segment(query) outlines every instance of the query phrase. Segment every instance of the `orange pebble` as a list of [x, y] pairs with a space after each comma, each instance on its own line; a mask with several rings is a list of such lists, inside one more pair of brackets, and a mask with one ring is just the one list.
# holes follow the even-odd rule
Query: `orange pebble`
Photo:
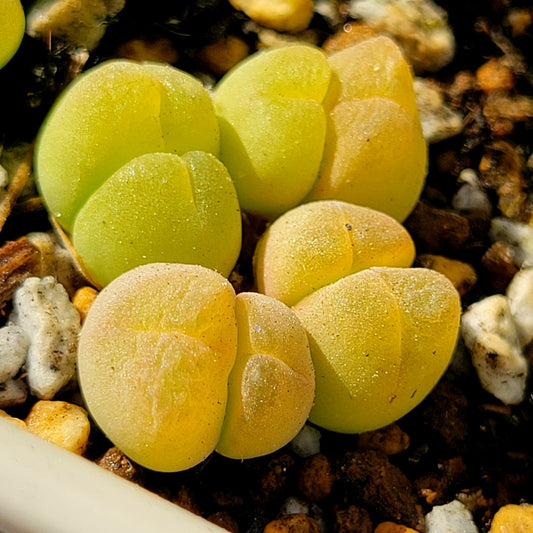
[[514, 76], [510, 68], [500, 59], [491, 59], [479, 67], [476, 73], [477, 80], [482, 91], [487, 93], [497, 90], [509, 91], [513, 88], [515, 84]]
[[528, 533], [533, 531], [533, 505], [529, 504], [523, 504], [519, 505], [509, 504], [500, 508], [494, 515], [489, 533]]
[[382, 522], [375, 528], [374, 533], [417, 533], [417, 531], [409, 527], [391, 522]]
[[95, 299], [98, 294], [97, 290], [89, 286], [84, 286], [77, 290], [72, 300], [74, 306], [80, 315], [80, 318], [83, 323], [88, 312], [88, 311]]

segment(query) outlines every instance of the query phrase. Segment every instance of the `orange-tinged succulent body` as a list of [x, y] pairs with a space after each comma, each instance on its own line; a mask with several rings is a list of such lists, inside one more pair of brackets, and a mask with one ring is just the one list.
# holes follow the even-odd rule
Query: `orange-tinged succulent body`
[[230, 71], [215, 88], [214, 101], [221, 128], [221, 158], [233, 177], [243, 210], [271, 219], [306, 200], [335, 199], [375, 208], [403, 221], [412, 210], [421, 192], [426, 173], [427, 151], [417, 110], [411, 70], [396, 44], [387, 37], [374, 37], [327, 56], [320, 50], [308, 45], [291, 45], [254, 54]]
[[229, 394], [226, 418], [221, 438], [216, 449], [224, 455], [235, 458], [253, 457], [273, 452], [280, 448], [293, 438], [306, 421], [314, 399], [314, 370], [310, 357], [301, 357], [309, 351], [306, 333], [296, 316], [290, 309], [275, 299], [256, 293], [239, 293], [236, 302], [236, 314], [238, 330], [238, 350], [236, 362], [229, 379]]
[[[158, 263], [138, 267], [118, 277], [101, 292], [90, 309], [81, 332], [78, 361], [79, 382], [89, 412], [110, 440], [135, 461], [151, 469], [162, 471], [176, 471], [190, 468], [205, 459], [219, 444], [220, 452], [231, 457], [247, 458], [265, 454], [282, 446], [294, 437], [303, 425], [311, 408], [314, 391], [313, 369], [305, 332], [292, 311], [281, 303], [262, 295], [236, 296], [231, 284], [218, 273], [197, 265]], [[283, 323], [289, 336], [285, 339], [278, 336], [274, 326]], [[280, 408], [274, 413], [267, 407], [270, 402]]]
[[410, 267], [415, 257], [414, 244], [408, 232], [393, 218], [375, 210], [340, 201], [328, 200], [307, 203], [290, 210], [273, 222], [260, 239], [254, 255], [255, 276], [259, 291], [282, 301], [288, 305], [293, 305], [309, 294], [348, 275], [373, 266]]
[[307, 200], [338, 199], [373, 208], [385, 212], [402, 222], [414, 207], [421, 193], [427, 170], [427, 147], [423, 135], [417, 109], [411, 71], [397, 46], [388, 38], [380, 36], [365, 41], [332, 54], [328, 59], [333, 72], [332, 81], [324, 105], [328, 115], [327, 133], [319, 176]]
[[460, 313], [460, 300], [457, 292], [449, 280], [439, 273], [427, 269], [375, 267], [346, 277], [315, 292], [298, 303], [293, 308], [308, 333], [316, 378], [316, 400], [310, 415], [311, 421], [327, 429], [347, 433], [358, 433], [382, 427], [405, 415], [429, 393], [447, 368], [456, 343]]

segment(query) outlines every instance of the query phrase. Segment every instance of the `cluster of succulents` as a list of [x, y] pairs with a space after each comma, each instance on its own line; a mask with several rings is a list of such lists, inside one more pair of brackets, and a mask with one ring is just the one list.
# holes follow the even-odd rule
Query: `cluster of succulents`
[[[415, 256], [413, 241], [401, 224], [416, 204], [424, 183], [427, 155], [415, 101], [411, 71], [395, 43], [380, 36], [329, 55], [311, 45], [291, 45], [253, 54], [223, 77], [211, 94], [194, 77], [168, 65], [112, 59], [86, 72], [68, 87], [55, 104], [41, 130], [35, 149], [35, 165], [39, 188], [50, 212], [67, 233], [89, 276], [103, 287], [82, 328], [78, 357], [80, 385], [89, 411], [108, 437], [136, 462], [157, 470], [181, 470], [197, 464], [214, 450], [230, 457], [243, 458], [266, 454], [288, 443], [308, 420], [334, 431], [356, 433], [383, 426], [406, 414], [428, 394], [445, 370], [453, 352], [459, 326], [460, 300], [451, 282], [432, 270], [410, 268]], [[241, 212], [268, 219], [268, 228], [255, 249], [254, 264], [257, 292], [236, 293], [227, 279], [237, 262], [242, 244]]]

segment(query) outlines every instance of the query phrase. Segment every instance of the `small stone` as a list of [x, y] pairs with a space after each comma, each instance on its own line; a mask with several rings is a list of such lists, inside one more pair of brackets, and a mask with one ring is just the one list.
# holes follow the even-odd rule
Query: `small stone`
[[214, 74], [219, 77], [223, 75], [238, 63], [248, 56], [250, 52], [248, 44], [240, 38], [230, 35], [214, 43], [206, 45], [198, 54], [198, 59]]
[[383, 522], [379, 524], [374, 531], [374, 533], [417, 533], [417, 531], [413, 529], [403, 525], [388, 521], [389, 522]]
[[90, 424], [88, 415], [85, 409], [77, 405], [62, 401], [40, 400], [34, 404], [25, 420], [28, 430], [42, 438], [78, 455], [83, 454], [88, 446], [90, 431]]
[[[515, 219], [526, 218], [530, 207], [527, 190], [528, 186], [525, 174], [525, 160], [523, 154], [511, 143], [503, 140], [499, 140], [487, 146], [479, 164], [480, 179], [483, 187], [494, 190], [498, 196], [498, 207], [503, 216]], [[527, 213], [523, 217], [522, 213]]]
[[372, 449], [380, 451], [388, 455], [394, 455], [406, 451], [409, 447], [410, 442], [409, 435], [402, 430], [396, 423], [394, 423], [380, 429], [359, 434], [358, 437], [358, 447], [362, 449]]
[[515, 7], [510, 9], [507, 14], [507, 20], [511, 28], [511, 33], [513, 37], [521, 36], [528, 32], [529, 29], [533, 23], [533, 10], [526, 8]]
[[145, 61], [160, 62], [174, 64], [179, 60], [179, 54], [172, 42], [168, 39], [162, 37], [158, 37], [150, 40], [144, 39], [133, 39], [120, 44], [116, 52], [117, 57], [138, 61]]
[[95, 461], [97, 465], [129, 481], [138, 483], [141, 476], [140, 470], [131, 462], [127, 456], [116, 447], [111, 447], [99, 459]]
[[0, 407], [4, 408], [23, 404], [26, 400], [28, 396], [28, 390], [23, 378], [18, 378], [16, 379], [9, 379], [2, 383], [0, 383]]
[[483, 106], [483, 113], [492, 132], [495, 137], [503, 137], [512, 133], [515, 127], [515, 123], [525, 122], [533, 117], [533, 98], [523, 95], [511, 95], [496, 93], [492, 93], [488, 95]]
[[438, 71], [451, 61], [455, 52], [455, 39], [452, 31], [447, 22], [446, 13], [443, 9], [430, 0], [352, 0], [349, 5], [349, 15], [355, 18], [361, 18], [374, 29], [392, 36], [401, 46], [408, 60], [413, 66], [415, 72], [432, 71]]
[[16, 376], [25, 361], [27, 352], [29, 345], [29, 340], [21, 327], [13, 324], [8, 324], [0, 328], [0, 384]]
[[250, 470], [250, 474], [255, 481], [254, 486], [251, 490], [251, 497], [261, 505], [283, 494], [293, 474], [295, 466], [295, 460], [289, 453], [281, 453], [278, 455], [252, 460], [246, 463], [246, 468]]
[[293, 44], [301, 44], [305, 43], [317, 46], [319, 45], [319, 38], [315, 29], [308, 29], [296, 35], [292, 34], [279, 32], [269, 28], [257, 27], [258, 49], [269, 48]]
[[496, 513], [493, 518], [490, 529], [488, 533], [527, 533], [533, 531], [533, 505], [529, 504], [524, 504], [516, 505], [511, 503], [500, 508]]
[[437, 271], [446, 276], [453, 284], [461, 296], [466, 295], [477, 282], [477, 274], [474, 268], [470, 265], [461, 261], [448, 258], [443, 256], [432, 254], [422, 254], [416, 257], [415, 265]]
[[533, 267], [525, 268], [517, 273], [513, 278], [507, 288], [506, 294], [520, 343], [522, 347], [528, 345], [533, 339]]
[[387, 519], [405, 524], [416, 529], [423, 527], [424, 520], [421, 507], [414, 486], [401, 470], [390, 462], [384, 453], [373, 450], [360, 450], [346, 453], [341, 460], [337, 475], [340, 488], [344, 490], [347, 498], [352, 498], [371, 512], [375, 512]]
[[487, 273], [489, 283], [495, 293], [503, 293], [519, 269], [515, 261], [515, 254], [512, 247], [498, 240], [487, 249], [482, 258], [482, 263]]
[[9, 316], [9, 320], [20, 327], [29, 341], [29, 345], [25, 365], [27, 372], [27, 381], [31, 392], [40, 399], [47, 400], [51, 399], [75, 376], [76, 364], [76, 355], [80, 325], [80, 316], [72, 304], [64, 287], [51, 276], [43, 278], [33, 277], [26, 278], [13, 294], [13, 309]]
[[1, 165], [0, 166], [0, 188], [4, 188], [8, 186], [9, 182], [9, 175], [7, 170]]
[[88, 286], [84, 286], [77, 290], [72, 299], [72, 303], [73, 305], [79, 313], [81, 322], [83, 323], [92, 304], [95, 300], [98, 294], [98, 291], [92, 287]]
[[50, 35], [74, 47], [82, 47], [92, 51], [99, 43], [105, 32], [108, 22], [121, 11], [125, 4], [125, 0], [93, 0], [89, 2], [82, 0], [37, 0], [32, 6], [28, 13], [26, 20], [27, 25], [26, 30], [30, 37], [48, 39]]
[[309, 457], [320, 452], [320, 444], [321, 434], [320, 430], [310, 425], [306, 424], [294, 438], [290, 444], [292, 451], [301, 457]]
[[339, 9], [338, 5], [337, 0], [314, 0], [314, 10], [316, 14], [322, 17], [326, 20], [329, 26], [333, 28], [337, 26], [342, 23], [342, 15]]
[[366, 24], [355, 21], [348, 21], [343, 25], [342, 29], [327, 39], [322, 46], [323, 50], [328, 54], [341, 50], [353, 44], [372, 37], [376, 35], [376, 31]]
[[437, 471], [428, 473], [416, 480], [416, 484], [419, 495], [425, 500], [428, 505], [437, 505], [446, 503], [448, 501], [453, 488], [466, 473], [467, 468], [461, 456], [456, 456], [439, 463]]
[[477, 372], [480, 382], [484, 389], [506, 404], [517, 404], [523, 402], [528, 372], [528, 363], [522, 352], [513, 318], [506, 297], [502, 295], [492, 295], [472, 304], [463, 314], [461, 321], [461, 333], [464, 341], [472, 356], [472, 362]]
[[406, 228], [414, 239], [418, 250], [430, 253], [434, 252], [441, 253], [464, 250], [464, 247], [471, 235], [471, 230], [470, 223], [467, 217], [458, 213], [451, 209], [444, 209], [431, 206], [421, 200], [407, 219], [404, 224]]
[[472, 515], [468, 509], [458, 500], [454, 500], [446, 505], [436, 506], [426, 515], [426, 533], [478, 533], [478, 529], [474, 522]]
[[528, 224], [502, 217], [494, 217], [491, 222], [491, 227], [489, 232], [489, 236], [493, 242], [499, 241], [509, 246], [513, 256], [514, 263], [519, 267], [533, 266], [533, 226]]
[[510, 69], [505, 57], [501, 58], [493, 58], [480, 66], [476, 72], [476, 77], [478, 84], [482, 91], [488, 93], [494, 91], [508, 91], [514, 88], [515, 82], [514, 76], [512, 70]]
[[259, 24], [277, 31], [282, 32], [298, 33], [304, 30], [308, 27], [314, 12], [313, 0], [230, 0], [231, 5], [236, 9], [242, 11], [253, 20]]
[[309, 502], [295, 497], [288, 497], [283, 503], [280, 509], [280, 515], [303, 514], [310, 515], [310, 506]]
[[318, 501], [323, 499], [330, 495], [335, 479], [330, 462], [326, 456], [322, 454], [317, 454], [307, 459], [300, 470], [298, 478], [298, 487], [304, 497], [311, 501]]
[[456, 499], [465, 505], [469, 509], [471, 513], [480, 515], [487, 510], [492, 501], [487, 499], [483, 493], [482, 489], [475, 488], [473, 489], [464, 489], [456, 495]]
[[304, 514], [292, 514], [290, 515], [283, 516], [268, 523], [264, 529], [263, 533], [321, 533], [318, 523], [312, 518]]
[[486, 192], [482, 187], [476, 172], [472, 169], [464, 169], [459, 173], [458, 182], [462, 184], [452, 199], [452, 207], [458, 211], [470, 215], [476, 216], [484, 220], [489, 220], [492, 213], [492, 204]]
[[444, 92], [434, 83], [429, 80], [419, 78], [415, 78], [414, 85], [416, 100], [421, 122], [424, 137], [428, 143], [436, 143], [457, 135], [463, 130], [463, 116], [446, 104], [444, 100]]
[[335, 533], [372, 533], [374, 530], [373, 522], [367, 510], [356, 505], [350, 505], [347, 507], [337, 507], [334, 512], [335, 519], [334, 524], [334, 529]]

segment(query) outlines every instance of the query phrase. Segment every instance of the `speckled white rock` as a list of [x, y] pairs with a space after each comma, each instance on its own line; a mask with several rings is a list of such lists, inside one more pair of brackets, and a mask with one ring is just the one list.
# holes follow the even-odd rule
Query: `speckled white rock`
[[95, 48], [105, 33], [107, 22], [121, 11], [125, 4], [125, 0], [37, 0], [32, 6], [26, 17], [26, 31], [31, 37], [46, 38], [52, 35], [74, 46], [81, 47], [91, 50]]
[[306, 424], [291, 442], [290, 446], [294, 453], [295, 453], [301, 457], [309, 457], [320, 452], [320, 446], [321, 432], [316, 428], [307, 424]]
[[21, 327], [13, 324], [8, 324], [0, 329], [0, 383], [3, 383], [12, 378], [16, 375], [24, 363], [29, 345], [29, 341]]
[[417, 77], [414, 81], [414, 85], [416, 100], [421, 122], [424, 137], [428, 143], [435, 143], [459, 134], [463, 128], [463, 116], [446, 104], [444, 100], [444, 93], [436, 84], [422, 78]]
[[470, 214], [475, 215], [488, 220], [492, 213], [492, 205], [487, 193], [483, 189], [480, 183], [478, 176], [473, 169], [467, 168], [459, 173], [458, 182], [462, 184], [452, 199], [452, 205], [454, 209]]
[[0, 385], [0, 408], [2, 408], [19, 405], [25, 402], [27, 398], [27, 386], [21, 377], [16, 379], [10, 379]]
[[511, 313], [513, 317], [519, 340], [521, 345], [525, 346], [533, 340], [533, 267], [529, 267], [518, 272], [513, 278], [508, 286], [506, 293]]
[[506, 404], [518, 404], [524, 399], [526, 383], [528, 372], [528, 363], [522, 352], [517, 332], [508, 302], [505, 296], [497, 294], [485, 298], [471, 305], [463, 314], [461, 322], [461, 331], [464, 342], [471, 354], [473, 365], [477, 372], [480, 382], [484, 389]]
[[392, 36], [401, 46], [408, 60], [416, 72], [431, 71], [438, 71], [452, 60], [455, 52], [455, 39], [452, 31], [447, 22], [446, 12], [430, 0], [352, 0], [349, 5], [349, 14], [355, 18], [360, 18], [376, 30]]
[[489, 237], [493, 242], [500, 241], [510, 246], [513, 254], [513, 258], [516, 264], [522, 267], [533, 266], [533, 226], [503, 217], [496, 217], [491, 220], [491, 227], [489, 233]]
[[29, 341], [25, 365], [27, 373], [27, 382], [32, 393], [39, 399], [50, 399], [74, 377], [80, 320], [78, 313], [72, 304], [65, 289], [52, 276], [43, 278], [29, 277], [15, 290], [13, 297], [13, 309], [8, 320], [22, 329]]
[[35, 268], [35, 276], [43, 278], [49, 276], [55, 277], [61, 285], [65, 287], [70, 296], [73, 296], [76, 290], [81, 286], [85, 284], [83, 277], [77, 268], [69, 251], [62, 247], [58, 239], [52, 230], [47, 232], [31, 232], [25, 236], [39, 251], [39, 262]]
[[473, 517], [471, 513], [466, 506], [457, 500], [454, 500], [447, 504], [439, 506], [435, 506], [425, 517], [426, 526], [425, 533], [478, 533], [478, 529], [474, 522]]

